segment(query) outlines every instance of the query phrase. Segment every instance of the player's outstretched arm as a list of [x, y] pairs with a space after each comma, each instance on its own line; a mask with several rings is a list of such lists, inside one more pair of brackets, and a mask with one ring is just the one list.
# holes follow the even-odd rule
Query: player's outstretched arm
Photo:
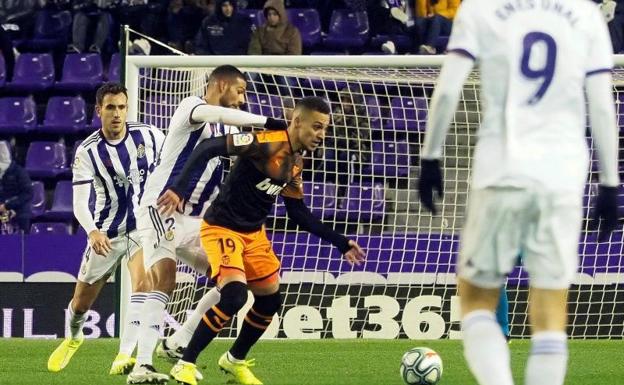
[[222, 123], [227, 125], [240, 126], [253, 126], [262, 127], [275, 130], [280, 129], [284, 130], [288, 128], [285, 121], [250, 113], [232, 108], [228, 108], [206, 104], [202, 104], [195, 107], [190, 115], [193, 122], [203, 122]]
[[424, 144], [420, 154], [421, 160], [421, 173], [418, 183], [419, 197], [422, 204], [435, 215], [437, 213], [433, 197], [434, 190], [438, 192], [438, 197], [442, 199], [443, 189], [442, 174], [438, 159], [442, 156], [442, 147], [452, 119], [459, 101], [462, 87], [474, 64], [474, 59], [457, 53], [450, 53], [445, 60], [431, 102], [431, 110], [429, 116]]
[[333, 245], [340, 250], [346, 260], [351, 264], [360, 265], [365, 258], [365, 254], [363, 250], [355, 241], [347, 239], [344, 235], [338, 233], [328, 226], [323, 223], [312, 214], [302, 199], [294, 198], [283, 196], [283, 198], [289, 218], [293, 220], [300, 228], [317, 236]]
[[594, 142], [597, 149], [600, 165], [600, 185], [592, 225], [594, 229], [600, 228], [599, 237], [600, 242], [606, 240], [610, 234], [618, 225], [617, 191], [619, 182], [618, 167], [618, 132], [612, 89], [612, 77], [610, 71], [605, 71], [588, 76], [585, 81], [589, 107], [589, 115]]

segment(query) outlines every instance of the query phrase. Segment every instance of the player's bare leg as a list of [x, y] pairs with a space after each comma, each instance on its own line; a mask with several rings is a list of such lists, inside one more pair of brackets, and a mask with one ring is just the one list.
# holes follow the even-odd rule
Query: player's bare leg
[[202, 318], [203, 322], [199, 323], [187, 347], [184, 352], [183, 357], [171, 370], [172, 377], [178, 381], [185, 384], [194, 385], [197, 383], [195, 376], [195, 364], [199, 355], [227, 324], [231, 319], [245, 304], [247, 300], [247, 284], [244, 271], [232, 268], [220, 267], [218, 286], [220, 287], [221, 297], [219, 303], [213, 306], [206, 312]]
[[530, 291], [529, 316], [532, 327], [532, 344], [525, 375], [525, 384], [536, 385], [563, 385], [566, 374], [568, 354], [566, 329], [567, 323], [567, 290], [558, 289], [554, 290], [531, 287]]
[[167, 383], [169, 376], [157, 372], [152, 363], [152, 355], [160, 337], [163, 325], [166, 306], [175, 287], [176, 263], [172, 258], [164, 258], [157, 261], [149, 270], [148, 274], [152, 285], [152, 289], [147, 296], [143, 305], [138, 339], [136, 363], [133, 370], [128, 376], [127, 383], [131, 384], [154, 383]]
[[464, 355], [469, 367], [480, 385], [513, 385], [510, 363], [510, 354], [506, 340], [496, 319], [495, 312], [498, 302], [500, 288], [481, 288], [462, 278], [459, 278], [458, 289], [460, 298], [462, 317], [462, 326], [464, 350]]
[[125, 324], [120, 342], [119, 351], [113, 362], [109, 374], [117, 375], [124, 374], [128, 374], [133, 367], [136, 361], [132, 354], [136, 346], [138, 338], [140, 321], [142, 309], [147, 294], [150, 290], [150, 283], [144, 268], [143, 261], [143, 253], [140, 249], [130, 259], [127, 264], [130, 276], [132, 288], [132, 293], [129, 302]]
[[57, 372], [63, 369], [69, 362], [77, 350], [82, 344], [84, 340], [84, 336], [82, 330], [86, 317], [86, 312], [90, 309], [105, 283], [108, 276], [94, 283], [90, 284], [81, 281], [77, 281], [74, 293], [67, 309], [69, 316], [70, 336], [61, 343], [50, 356], [47, 365], [50, 372]]

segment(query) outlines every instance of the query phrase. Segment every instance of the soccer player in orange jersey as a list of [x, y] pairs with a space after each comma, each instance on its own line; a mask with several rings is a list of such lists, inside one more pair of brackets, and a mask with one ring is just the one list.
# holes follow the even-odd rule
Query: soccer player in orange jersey
[[217, 156], [238, 155], [238, 161], [225, 181], [217, 197], [206, 213], [201, 230], [201, 242], [211, 265], [212, 276], [221, 290], [221, 301], [207, 311], [197, 328], [182, 358], [171, 371], [173, 378], [183, 383], [195, 385], [195, 362], [200, 353], [229, 321], [246, 304], [248, 288], [254, 295], [255, 301], [245, 318], [241, 331], [232, 348], [219, 358], [219, 367], [232, 374], [240, 384], [262, 384], [249, 369], [250, 364], [245, 358], [251, 347], [256, 343], [280, 308], [279, 274], [280, 262], [267, 238], [264, 224], [277, 195], [282, 195], [289, 217], [303, 229], [316, 235], [336, 246], [350, 264], [360, 264], [365, 255], [357, 243], [336, 232], [314, 217], [304, 203], [302, 178], [303, 152], [315, 150], [321, 144], [330, 121], [330, 107], [323, 99], [316, 97], [305, 97], [296, 104], [288, 130], [256, 133], [242, 133], [207, 139], [196, 147], [176, 181], [159, 199], [160, 209], [166, 212], [176, 210], [184, 199], [181, 193], [197, 165]]

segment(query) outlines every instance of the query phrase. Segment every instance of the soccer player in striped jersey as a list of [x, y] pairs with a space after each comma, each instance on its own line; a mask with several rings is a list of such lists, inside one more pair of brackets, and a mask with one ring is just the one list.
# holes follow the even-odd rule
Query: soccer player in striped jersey
[[442, 195], [442, 172], [439, 164], [445, 135], [454, 115], [464, 82], [475, 64], [479, 66], [484, 112], [475, 150], [471, 188], [458, 259], [458, 289], [461, 302], [464, 355], [472, 372], [480, 385], [513, 385], [509, 349], [495, 318], [494, 311], [505, 276], [512, 270], [519, 252], [530, 277], [530, 295], [529, 314], [532, 330], [531, 350], [526, 367], [525, 385], [563, 385], [567, 368], [567, 292], [578, 270], [578, 243], [582, 222], [582, 198], [587, 178], [589, 160], [586, 137], [586, 101], [589, 108], [589, 119], [601, 169], [594, 223], [599, 225], [599, 240], [605, 240], [618, 225], [617, 192], [619, 181], [617, 162], [618, 129], [616, 124], [611, 71], [613, 64], [612, 48], [607, 27], [597, 5], [587, 0], [464, 0], [459, 9], [448, 46], [449, 54], [445, 60], [432, 99], [427, 131], [421, 155], [420, 199], [424, 206], [435, 212], [433, 190]]
[[[152, 365], [152, 353], [159, 339], [167, 303], [175, 287], [177, 257], [201, 273], [208, 273], [208, 263], [204, 253], [178, 253], [181, 245], [199, 245], [199, 232], [202, 216], [218, 192], [222, 177], [222, 163], [218, 157], [208, 160], [197, 167], [184, 190], [187, 201], [175, 213], [160, 213], [157, 206], [158, 197], [171, 186], [198, 143], [205, 139], [240, 132], [236, 126], [254, 126], [275, 129], [286, 129], [285, 122], [238, 110], [245, 102], [246, 81], [244, 74], [234, 66], [224, 65], [214, 69], [208, 79], [204, 98], [193, 96], [183, 99], [171, 119], [168, 132], [156, 167], [147, 182], [146, 190], [141, 200], [138, 218], [138, 227], [144, 249], [145, 267], [153, 280], [153, 289], [147, 296], [144, 306], [137, 352], [137, 363], [127, 380], [128, 384], [154, 383], [166, 382], [169, 376], [157, 372]], [[218, 292], [214, 289], [207, 294], [208, 298], [199, 302], [198, 307], [183, 326], [183, 330], [188, 330], [179, 345], [186, 345], [203, 314], [220, 299]]]
[[[84, 340], [82, 329], [87, 313], [106, 281], [122, 260], [126, 257], [132, 284], [132, 291], [125, 329], [120, 342], [119, 352], [110, 370], [110, 374], [125, 374], [133, 367], [134, 360], [131, 356], [137, 341], [140, 310], [148, 289], [144, 268], [140, 242], [137, 235], [134, 211], [138, 206], [149, 173], [155, 165], [164, 136], [159, 130], [145, 124], [126, 122], [127, 108], [127, 92], [123, 84], [107, 83], [98, 89], [96, 95], [96, 111], [102, 122], [101, 129], [88, 136], [77, 149], [73, 164], [73, 209], [75, 217], [88, 235], [88, 242], [80, 268], [74, 294], [68, 306], [70, 334], [50, 356], [48, 362], [48, 370], [56, 373], [65, 367]], [[92, 187], [95, 191], [95, 209], [90, 211], [89, 204]]]

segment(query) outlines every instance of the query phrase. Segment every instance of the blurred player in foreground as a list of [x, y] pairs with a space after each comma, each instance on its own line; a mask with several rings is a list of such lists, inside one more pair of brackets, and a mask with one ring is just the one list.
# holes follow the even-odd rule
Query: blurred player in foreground
[[432, 99], [427, 131], [421, 155], [421, 174], [418, 186], [422, 204], [434, 213], [433, 190], [442, 198], [442, 171], [440, 167], [444, 138], [455, 112], [463, 84], [476, 62], [481, 74], [481, 94], [485, 108], [483, 121], [478, 133], [471, 189], [461, 241], [458, 269], [465, 357], [472, 372], [480, 385], [512, 385], [509, 350], [494, 314], [503, 281], [520, 252], [531, 280], [529, 313], [532, 326], [532, 345], [526, 369], [525, 385], [563, 385], [567, 367], [567, 291], [578, 269], [577, 249], [582, 220], [582, 197], [588, 169], [588, 152], [586, 140], [585, 89], [588, 97], [591, 127], [601, 166], [600, 183], [593, 223], [599, 230], [599, 240], [605, 241], [617, 225], [617, 135], [611, 77], [613, 62], [610, 39], [605, 23], [596, 4], [586, 0], [538, 1], [464, 0], [455, 20], [446, 58]]

